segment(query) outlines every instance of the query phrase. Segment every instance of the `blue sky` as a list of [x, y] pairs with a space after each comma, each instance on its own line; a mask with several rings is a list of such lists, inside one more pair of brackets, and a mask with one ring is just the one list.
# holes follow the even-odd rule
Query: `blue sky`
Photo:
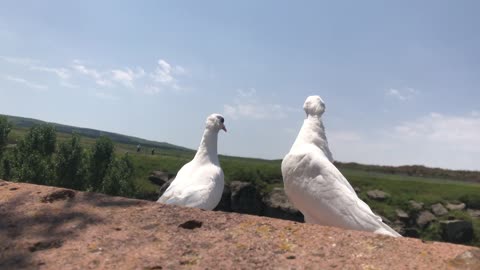
[[0, 113], [29, 117], [60, 123], [105, 130], [197, 148], [206, 116], [215, 112], [224, 114], [229, 133], [220, 135], [219, 151], [224, 154], [266, 158], [281, 158], [288, 152], [304, 119], [302, 105], [307, 95], [318, 94], [326, 101], [327, 109], [324, 119], [334, 159], [372, 164], [422, 164], [430, 166], [480, 170], [480, 36], [478, 32], [480, 3], [476, 1], [351, 1], [32, 1], [3, 1], [0, 11]]

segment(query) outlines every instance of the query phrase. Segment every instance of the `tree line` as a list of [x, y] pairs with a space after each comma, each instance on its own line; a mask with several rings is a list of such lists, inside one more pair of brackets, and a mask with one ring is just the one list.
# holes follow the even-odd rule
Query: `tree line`
[[128, 154], [117, 157], [115, 153], [115, 147], [111, 139], [105, 136], [100, 136], [92, 147], [87, 148], [82, 145], [80, 136], [74, 134], [68, 140], [58, 143], [55, 129], [52, 125], [46, 124], [37, 125], [29, 129], [26, 135], [12, 147], [8, 147], [8, 137], [12, 129], [12, 125], [6, 117], [0, 116], [0, 178], [7, 180], [62, 187], [88, 191], [100, 192], [111, 195], [126, 196], [130, 197], [136, 195], [136, 188], [133, 180], [134, 166]]

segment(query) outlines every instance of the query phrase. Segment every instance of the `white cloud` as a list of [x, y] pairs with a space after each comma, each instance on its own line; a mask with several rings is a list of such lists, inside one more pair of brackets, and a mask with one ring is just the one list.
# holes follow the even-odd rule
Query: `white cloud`
[[63, 80], [65, 80], [69, 79], [71, 75], [69, 70], [68, 70], [64, 68], [55, 68], [39, 66], [31, 66], [30, 69], [40, 71], [46, 72], [54, 74], [58, 77]]
[[466, 151], [473, 151], [480, 152], [480, 116], [476, 115], [458, 116], [450, 116], [437, 113], [432, 113], [429, 115], [410, 122], [405, 122], [395, 127], [395, 135], [405, 140], [420, 140], [425, 142], [438, 144], [441, 147], [449, 147], [460, 148]]
[[472, 114], [460, 115], [448, 115], [435, 113], [430, 114], [380, 130], [348, 131], [329, 130], [327, 125], [327, 135], [335, 156], [340, 160], [347, 161], [355, 161], [368, 164], [401, 165], [410, 164], [417, 164], [454, 169], [480, 169], [480, 116]]
[[74, 62], [72, 66], [72, 69], [76, 71], [93, 79], [97, 85], [102, 86], [111, 86], [113, 85], [111, 81], [110, 80], [106, 78], [106, 74], [100, 72], [93, 68], [89, 68], [85, 66], [82, 62], [78, 60], [74, 60]]
[[132, 71], [130, 68], [126, 68], [125, 70], [115, 69], [111, 71], [112, 75], [112, 80], [116, 81], [122, 84], [127, 87], [132, 88], [133, 86], [133, 82], [138, 79], [144, 76], [145, 72], [142, 68], [138, 68], [137, 72]]
[[158, 64], [154, 72], [149, 75], [157, 85], [158, 88], [165, 88], [173, 90], [183, 90], [179, 85], [178, 78], [177, 76], [182, 75], [186, 73], [186, 69], [180, 66], [173, 67], [169, 63], [162, 59], [158, 59]]
[[5, 79], [25, 86], [36, 90], [44, 90], [48, 88], [47, 86], [32, 82], [27, 80], [23, 78], [7, 75], [3, 77], [5, 78]]
[[[187, 69], [179, 65], [173, 65], [162, 59], [159, 59], [154, 70], [149, 73], [140, 67], [134, 69], [129, 67], [122, 68], [98, 69], [87, 64], [80, 60], [73, 60], [70, 66], [62, 67], [52, 67], [45, 65], [34, 59], [3, 56], [0, 56], [0, 60], [13, 64], [23, 66], [32, 71], [43, 72], [49, 73], [58, 77], [60, 86], [67, 88], [71, 88], [90, 87], [92, 82], [97, 86], [112, 88], [127, 88], [150, 95], [159, 93], [165, 91], [175, 91], [186, 90], [180, 84], [180, 78], [188, 74]], [[12, 77], [16, 82], [26, 85], [26, 80], [18, 78]], [[31, 88], [39, 89], [46, 86], [35, 84], [30, 84]]]
[[419, 94], [419, 91], [415, 89], [412, 88], [398, 89], [391, 88], [386, 91], [386, 95], [390, 97], [392, 97], [401, 101], [406, 101], [411, 99]]
[[224, 104], [224, 114], [234, 119], [244, 118], [261, 119], [277, 119], [286, 117], [289, 109], [281, 105], [261, 101], [257, 96], [257, 91], [253, 87], [248, 90], [237, 89], [237, 95], [232, 104]]

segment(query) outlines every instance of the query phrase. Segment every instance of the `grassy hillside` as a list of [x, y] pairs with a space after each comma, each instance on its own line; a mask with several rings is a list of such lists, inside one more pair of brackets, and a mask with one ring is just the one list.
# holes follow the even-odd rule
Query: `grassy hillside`
[[52, 124], [59, 133], [68, 134], [75, 133], [85, 137], [92, 138], [97, 138], [103, 135], [110, 137], [113, 141], [119, 143], [124, 144], [141, 145], [144, 147], [158, 148], [165, 149], [172, 149], [182, 151], [193, 151], [190, 149], [163, 142], [152, 141], [130, 136], [118, 134], [116, 133], [86, 128], [77, 127], [54, 123], [47, 122], [35, 119], [13, 116], [5, 115], [12, 124], [17, 128], [23, 129], [27, 129], [33, 126], [47, 123]]

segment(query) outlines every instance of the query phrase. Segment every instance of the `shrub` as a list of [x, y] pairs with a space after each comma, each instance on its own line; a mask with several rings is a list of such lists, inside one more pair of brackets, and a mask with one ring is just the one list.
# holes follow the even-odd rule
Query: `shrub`
[[124, 157], [114, 159], [109, 165], [103, 182], [102, 192], [110, 195], [121, 196], [131, 196], [135, 195], [135, 186], [133, 181], [134, 169], [133, 163], [127, 155], [122, 156]]
[[55, 159], [56, 177], [55, 185], [79, 190], [83, 190], [86, 185], [86, 154], [80, 143], [80, 137], [77, 135], [73, 135], [71, 139], [64, 142], [59, 145], [58, 152]]
[[27, 134], [17, 145], [14, 150], [11, 164], [6, 164], [11, 166], [11, 174], [13, 180], [23, 181], [31, 183], [42, 184], [50, 184], [54, 178], [52, 156], [55, 150], [56, 140], [56, 134], [53, 126], [46, 124], [32, 127]]
[[97, 139], [92, 152], [89, 158], [89, 170], [90, 174], [89, 179], [89, 188], [94, 191], [100, 191], [102, 188], [102, 182], [106, 174], [108, 167], [112, 161], [114, 157], [114, 145], [111, 139], [105, 136], [102, 136], [98, 139]]
[[4, 149], [7, 144], [7, 142], [8, 136], [11, 130], [12, 126], [11, 124], [5, 116], [0, 116], [0, 156], [1, 158]]

